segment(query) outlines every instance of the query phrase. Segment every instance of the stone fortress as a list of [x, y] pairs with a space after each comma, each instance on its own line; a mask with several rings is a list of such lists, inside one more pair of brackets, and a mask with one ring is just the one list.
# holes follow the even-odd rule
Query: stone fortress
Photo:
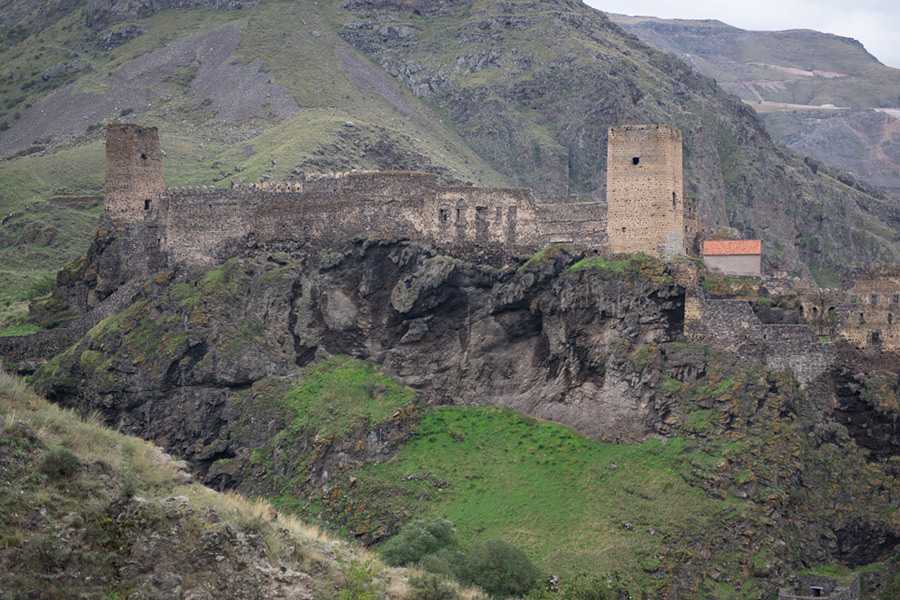
[[[228, 190], [206, 188], [166, 189], [163, 175], [162, 156], [157, 130], [132, 124], [108, 125], [104, 225], [121, 231], [133, 261], [129, 267], [135, 277], [165, 269], [210, 265], [228, 258], [236, 247], [304, 242], [326, 247], [362, 236], [396, 236], [432, 243], [452, 254], [469, 255], [473, 250], [509, 256], [527, 255], [555, 242], [610, 253], [644, 253], [663, 259], [694, 252], [702, 233], [694, 201], [683, 196], [682, 133], [665, 125], [633, 125], [609, 129], [606, 202], [540, 201], [527, 189], [442, 186], [434, 174], [401, 171], [359, 172], [310, 177], [298, 182], [253, 184]], [[811, 382], [835, 361], [834, 341], [843, 341], [860, 348], [900, 351], [900, 299], [900, 272], [861, 272], [841, 290], [803, 289], [799, 320], [791, 324], [763, 322], [749, 300], [707, 298], [694, 275], [679, 282], [685, 287], [685, 336], [763, 362], [773, 369], [791, 368], [802, 383]], [[796, 293], [798, 284], [790, 279], [762, 280], [761, 286], [776, 293]]]
[[528, 189], [441, 186], [435, 174], [402, 171], [356, 172], [307, 178], [299, 182], [250, 184], [225, 191], [207, 188], [166, 189], [163, 175], [162, 156], [157, 129], [128, 124], [109, 124], [107, 132], [105, 211], [106, 226], [127, 232], [135, 256], [142, 256], [144, 273], [166, 268], [211, 264], [226, 255], [228, 246], [238, 241], [260, 244], [303, 241], [324, 244], [370, 235], [399, 236], [429, 242], [451, 250], [491, 249], [512, 256], [533, 252], [551, 243], [569, 243], [579, 247], [631, 253], [639, 251], [665, 258], [689, 251], [700, 225], [683, 196], [681, 132], [664, 125], [630, 126], [610, 129], [608, 202], [538, 201]]
[[[665, 260], [694, 252], [703, 234], [694, 202], [683, 194], [681, 132], [664, 125], [635, 125], [609, 129], [607, 202], [539, 201], [530, 190], [441, 185], [434, 174], [401, 171], [359, 172], [307, 177], [301, 182], [251, 184], [223, 191], [205, 187], [166, 189], [158, 130], [131, 124], [110, 124], [107, 130], [106, 187], [101, 229], [116, 229], [120, 255], [126, 258], [126, 285], [68, 327], [34, 334], [0, 341], [0, 352], [25, 356], [28, 343], [61, 349], [103, 318], [127, 304], [140, 280], [163, 270], [212, 266], [249, 247], [288, 248], [303, 244], [326, 250], [366, 236], [397, 237], [431, 243], [450, 255], [511, 258], [531, 254], [551, 243], [566, 243], [580, 248], [608, 253], [645, 253]], [[763, 300], [706, 297], [696, 268], [683, 260], [671, 264], [676, 283], [684, 287], [684, 338], [736, 353], [776, 370], [790, 368], [802, 384], [811, 383], [834, 364], [839, 354], [835, 342], [880, 351], [900, 352], [900, 269], [862, 270], [846, 280], [841, 290], [820, 290], [791, 278], [756, 278], [759, 295], [798, 295], [800, 310], [792, 322], [768, 322], [757, 314]]]

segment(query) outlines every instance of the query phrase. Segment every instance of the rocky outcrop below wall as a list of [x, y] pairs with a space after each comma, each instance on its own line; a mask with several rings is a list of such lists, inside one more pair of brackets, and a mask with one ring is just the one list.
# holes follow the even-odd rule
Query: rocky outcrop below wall
[[[123, 312], [100, 324], [80, 343], [55, 360], [40, 377], [52, 397], [64, 403], [103, 410], [112, 421], [121, 421], [150, 438], [188, 439], [187, 429], [214, 437], [219, 424], [218, 408], [230, 395], [267, 375], [287, 375], [299, 367], [331, 355], [348, 355], [374, 362], [415, 389], [430, 403], [497, 404], [578, 427], [587, 433], [610, 439], [641, 439], [665, 427], [663, 414], [621, 370], [623, 361], [640, 346], [679, 339], [682, 327], [682, 291], [656, 262], [650, 275], [637, 270], [622, 276], [595, 268], [572, 270], [582, 255], [564, 247], [550, 247], [523, 265], [500, 269], [465, 262], [412, 242], [369, 241], [355, 243], [345, 251], [269, 254], [258, 251], [230, 260], [199, 281], [185, 274], [161, 276], [146, 284], [152, 289]], [[171, 405], [171, 418], [145, 419], [143, 405], [157, 412]]]
[[31, 373], [38, 367], [45, 363], [47, 359], [61, 352], [78, 341], [102, 320], [115, 314], [130, 303], [139, 287], [138, 282], [130, 282], [121, 287], [88, 312], [63, 326], [30, 334], [0, 337], [0, 355], [16, 364], [19, 373]]

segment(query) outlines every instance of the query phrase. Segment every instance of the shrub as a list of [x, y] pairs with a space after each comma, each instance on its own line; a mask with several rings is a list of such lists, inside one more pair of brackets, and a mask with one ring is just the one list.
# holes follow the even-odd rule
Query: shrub
[[31, 283], [27, 296], [29, 300], [49, 294], [55, 288], [56, 282], [55, 275], [51, 275], [47, 274], [40, 277]]
[[385, 585], [383, 581], [376, 578], [384, 567], [369, 559], [362, 561], [352, 558], [348, 561], [338, 558], [339, 565], [342, 569], [345, 581], [344, 589], [339, 593], [338, 600], [378, 600], [383, 597]]
[[410, 589], [406, 596], [406, 600], [454, 600], [458, 598], [458, 594], [454, 586], [444, 578], [438, 575], [431, 573], [424, 573], [420, 575], [414, 575], [409, 578]]
[[465, 554], [456, 548], [441, 548], [440, 550], [422, 557], [418, 562], [418, 567], [429, 573], [444, 576], [458, 580], [462, 580], [464, 576], [466, 560]]
[[539, 570], [524, 552], [501, 540], [487, 540], [473, 546], [467, 558], [465, 568], [465, 580], [469, 583], [477, 585], [490, 595], [497, 597], [524, 596], [535, 586], [540, 576]]
[[444, 519], [438, 518], [430, 522], [423, 519], [419, 519], [412, 521], [405, 526], [398, 535], [390, 539], [382, 548], [382, 558], [388, 564], [394, 566], [404, 566], [417, 562], [425, 556], [436, 552], [444, 548], [457, 548], [459, 544], [455, 528], [451, 522]]
[[75, 473], [79, 467], [80, 461], [73, 453], [66, 449], [62, 448], [58, 448], [47, 453], [44, 458], [39, 471], [51, 478], [60, 478], [69, 477]]

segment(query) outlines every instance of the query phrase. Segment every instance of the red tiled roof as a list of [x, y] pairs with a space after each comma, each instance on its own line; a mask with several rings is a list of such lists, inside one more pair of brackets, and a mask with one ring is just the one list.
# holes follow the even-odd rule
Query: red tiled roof
[[739, 240], [735, 241], [727, 240], [708, 240], [703, 243], [703, 256], [722, 255], [757, 255], [761, 254], [761, 240]]

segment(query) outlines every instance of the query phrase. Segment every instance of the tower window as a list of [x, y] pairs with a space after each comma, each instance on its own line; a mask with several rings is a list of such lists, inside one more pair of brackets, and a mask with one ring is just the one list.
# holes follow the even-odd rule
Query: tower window
[[676, 205], [677, 197], [676, 192], [673, 191], [672, 194], [672, 199], [673, 209], [677, 208], [676, 207]]
[[145, 199], [144, 202], [144, 210], [146, 211], [150, 209], [151, 201], [150, 199]]
[[633, 157], [632, 160], [633, 165], [638, 165], [640, 161], [640, 157]]
[[140, 157], [142, 160], [146, 160], [147, 159], [147, 155], [145, 153], [141, 153]]

